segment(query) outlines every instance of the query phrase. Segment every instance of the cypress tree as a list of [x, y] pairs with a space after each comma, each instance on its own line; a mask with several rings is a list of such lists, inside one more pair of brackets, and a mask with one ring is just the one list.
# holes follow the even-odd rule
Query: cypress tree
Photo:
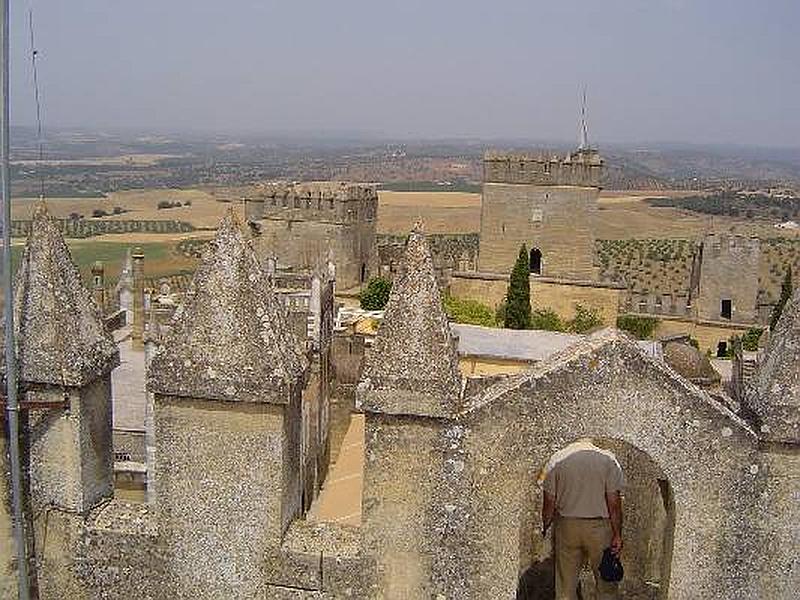
[[518, 258], [511, 273], [506, 298], [505, 320], [504, 324], [506, 328], [517, 329], [530, 329], [531, 319], [530, 290], [528, 253], [524, 243], [520, 249]]
[[782, 282], [780, 298], [779, 299], [773, 310], [770, 321], [770, 331], [774, 330], [785, 306], [785, 305], [790, 298], [793, 292], [791, 266], [789, 267]]

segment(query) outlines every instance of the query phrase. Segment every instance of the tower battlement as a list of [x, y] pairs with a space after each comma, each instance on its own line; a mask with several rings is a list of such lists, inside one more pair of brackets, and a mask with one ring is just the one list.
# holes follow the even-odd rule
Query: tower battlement
[[341, 223], [373, 222], [376, 218], [377, 210], [377, 192], [374, 186], [347, 182], [329, 182], [287, 183], [286, 182], [265, 184], [255, 198], [247, 198], [248, 220], [273, 219], [297, 221], [319, 221]]
[[596, 149], [579, 149], [563, 157], [554, 155], [519, 153], [512, 153], [491, 151], [484, 154], [484, 183], [526, 184], [559, 186], [563, 185], [600, 188], [604, 162]]

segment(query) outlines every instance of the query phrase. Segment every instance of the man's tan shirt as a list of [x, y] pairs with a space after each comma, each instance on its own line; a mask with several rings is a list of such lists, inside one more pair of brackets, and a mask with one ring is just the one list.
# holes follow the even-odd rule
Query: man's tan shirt
[[575, 442], [554, 455], [547, 467], [543, 485], [546, 493], [555, 498], [557, 515], [568, 518], [609, 518], [606, 502], [606, 494], [622, 490], [625, 482], [621, 468], [613, 453], [599, 448], [588, 442]]

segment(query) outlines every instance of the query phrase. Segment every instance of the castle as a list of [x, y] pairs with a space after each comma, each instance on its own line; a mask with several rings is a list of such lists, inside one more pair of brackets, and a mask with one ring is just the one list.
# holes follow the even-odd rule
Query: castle
[[[730, 339], [768, 322], [787, 265], [800, 266], [800, 245], [779, 238], [765, 240], [711, 231], [699, 240], [595, 240], [594, 223], [605, 163], [597, 150], [584, 143], [568, 155], [489, 152], [485, 153], [480, 234], [430, 236], [438, 280], [453, 296], [478, 300], [496, 309], [504, 300], [509, 273], [523, 243], [529, 253], [533, 309], [552, 309], [565, 321], [573, 316], [576, 303], [595, 310], [606, 324], [614, 324], [619, 314], [658, 318], [657, 336], [692, 335], [703, 350], [723, 355], [730, 353]], [[245, 201], [245, 214], [254, 232], [258, 254], [274, 259], [280, 266], [307, 269], [326, 260], [335, 264], [338, 293], [358, 290], [368, 278], [380, 275], [394, 279], [402, 263], [405, 240], [401, 237], [376, 234], [377, 194], [371, 186], [339, 182], [295, 184], [279, 183], [265, 185]]]
[[[794, 599], [800, 580], [796, 551], [800, 510], [796, 497], [800, 467], [800, 387], [800, 291], [790, 300], [754, 373], [742, 383], [741, 412], [732, 412], [614, 329], [601, 330], [518, 374], [464, 378], [459, 374], [454, 336], [443, 310], [434, 261], [425, 234], [415, 229], [408, 239], [383, 322], [365, 362], [355, 401], [365, 420], [364, 477], [360, 526], [307, 520], [309, 502], [320, 489], [330, 442], [323, 383], [313, 374], [320, 343], [303, 342], [286, 306], [278, 297], [274, 275], [255, 250], [250, 232], [232, 213], [224, 218], [167, 330], [157, 340], [147, 376], [154, 403], [156, 497], [148, 504], [132, 504], [113, 497], [110, 374], [120, 360], [91, 292], [84, 287], [59, 230], [42, 207], [36, 213], [17, 278], [15, 301], [26, 491], [26, 549], [32, 586], [40, 598], [478, 598], [545, 597], [552, 568], [549, 541], [539, 535], [537, 474], [552, 454], [578, 437], [590, 436], [616, 452], [628, 477], [626, 520], [627, 597]], [[17, 569], [11, 553], [9, 503], [0, 508], [0, 587], [5, 598], [13, 594]]]

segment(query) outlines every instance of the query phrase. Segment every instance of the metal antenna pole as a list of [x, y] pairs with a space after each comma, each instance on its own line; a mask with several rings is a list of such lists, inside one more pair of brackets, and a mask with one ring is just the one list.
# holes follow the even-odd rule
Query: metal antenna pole
[[5, 297], [5, 351], [6, 373], [6, 406], [8, 425], [14, 529], [17, 557], [18, 593], [19, 600], [26, 600], [30, 599], [25, 529], [22, 506], [22, 477], [20, 459], [19, 434], [19, 406], [17, 392], [17, 372], [13, 307], [14, 297], [12, 288], [10, 178], [9, 165], [10, 144], [9, 75], [9, 0], [0, 0], [2, 4], [0, 12], [0, 89], [0, 194], [2, 201], [3, 279]]
[[584, 84], [583, 93], [581, 111], [581, 123], [580, 142], [579, 149], [583, 150], [589, 148], [588, 135], [588, 131], [586, 117], [586, 101], [587, 89]]

